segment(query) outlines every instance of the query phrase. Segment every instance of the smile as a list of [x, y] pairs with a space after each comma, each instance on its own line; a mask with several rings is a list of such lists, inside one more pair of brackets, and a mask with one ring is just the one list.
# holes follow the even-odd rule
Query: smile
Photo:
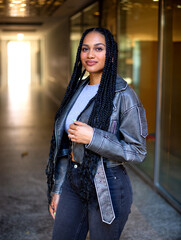
[[94, 61], [86, 61], [86, 63], [88, 66], [92, 66], [96, 64], [98, 62]]

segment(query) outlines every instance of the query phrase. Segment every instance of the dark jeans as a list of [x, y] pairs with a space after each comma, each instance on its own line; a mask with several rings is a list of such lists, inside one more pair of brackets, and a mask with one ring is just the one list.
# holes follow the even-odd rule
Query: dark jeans
[[[116, 217], [114, 221], [110, 225], [102, 222], [97, 198], [95, 192], [95, 198], [88, 203], [82, 202], [79, 196], [75, 192], [70, 185], [68, 178], [66, 177], [57, 210], [54, 224], [53, 235], [53, 240], [85, 240], [87, 235], [88, 231], [90, 231], [90, 240], [119, 240], [121, 234], [129, 215], [132, 202], [132, 191], [130, 181], [128, 176], [124, 167], [120, 165], [116, 167], [110, 168], [105, 168], [106, 173], [112, 199], [114, 209]], [[73, 179], [78, 189], [79, 186], [79, 180], [76, 175], [77, 168], [73, 168]]]

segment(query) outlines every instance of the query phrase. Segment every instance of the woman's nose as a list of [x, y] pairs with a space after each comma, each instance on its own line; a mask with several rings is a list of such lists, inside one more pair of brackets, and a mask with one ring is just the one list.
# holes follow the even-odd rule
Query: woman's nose
[[94, 58], [94, 53], [93, 49], [90, 49], [88, 53], [88, 58]]

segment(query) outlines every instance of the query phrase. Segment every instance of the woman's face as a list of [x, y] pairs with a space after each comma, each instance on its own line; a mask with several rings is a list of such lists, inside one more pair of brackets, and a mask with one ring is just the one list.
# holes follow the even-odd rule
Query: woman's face
[[106, 52], [106, 43], [104, 35], [98, 32], [89, 32], [85, 37], [82, 45], [81, 54], [80, 56], [82, 64], [86, 70], [90, 73], [102, 73], [105, 64]]

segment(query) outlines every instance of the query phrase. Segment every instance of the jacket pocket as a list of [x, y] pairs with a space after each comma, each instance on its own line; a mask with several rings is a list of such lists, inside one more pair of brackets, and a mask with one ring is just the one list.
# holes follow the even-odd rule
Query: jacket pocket
[[141, 133], [140, 133], [142, 137], [146, 138], [146, 137], [148, 134], [147, 123], [145, 109], [142, 107], [137, 107], [139, 117], [139, 121]]

